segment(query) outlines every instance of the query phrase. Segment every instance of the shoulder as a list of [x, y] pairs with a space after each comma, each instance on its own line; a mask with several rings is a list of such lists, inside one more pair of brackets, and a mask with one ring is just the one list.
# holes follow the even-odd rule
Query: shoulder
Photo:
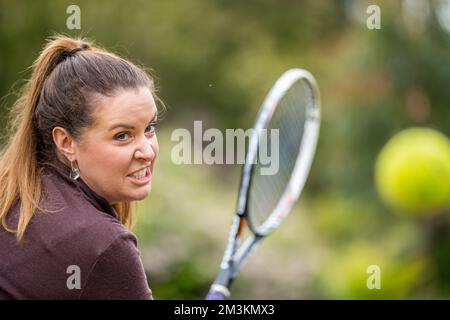
[[[10, 297], [26, 299], [73, 299], [84, 298], [88, 299], [103, 298], [127, 297], [147, 299], [151, 297], [134, 234], [128, 230], [112, 215], [100, 210], [87, 200], [78, 190], [57, 177], [42, 176], [42, 187], [43, 196], [40, 206], [28, 226], [22, 243], [16, 243], [13, 234], [0, 233], [2, 259], [0, 261], [0, 289], [7, 280]], [[69, 285], [73, 270], [78, 270], [80, 278], [80, 287], [72, 290]], [[16, 206], [11, 213], [16, 217], [21, 206]]]
[[43, 181], [42, 188], [43, 195], [40, 207], [33, 219], [33, 226], [43, 229], [38, 231], [43, 232], [51, 230], [52, 231], [47, 233], [48, 242], [55, 243], [67, 242], [68, 245], [77, 246], [86, 246], [83, 251], [85, 252], [94, 250], [97, 254], [104, 250], [117, 238], [126, 235], [130, 240], [136, 244], [136, 238], [118, 221], [116, 217], [109, 214], [98, 209], [88, 201], [78, 189], [70, 185], [65, 181], [49, 175], [43, 175], [42, 180]]
[[67, 182], [56, 177], [44, 177], [45, 190], [47, 194], [47, 202], [52, 210], [61, 210], [55, 213], [41, 213], [35, 218], [42, 219], [44, 228], [50, 224], [58, 224], [58, 230], [52, 235], [47, 238], [49, 242], [57, 245], [65, 255], [65, 265], [73, 265], [80, 273], [81, 279], [79, 297], [83, 299], [151, 299], [152, 297], [140, 256], [135, 235], [124, 227], [114, 216], [99, 210], [89, 202], [79, 190], [67, 185]]
[[132, 240], [128, 235], [124, 234], [114, 240], [106, 250], [100, 255], [87, 275], [80, 298], [83, 299], [152, 299], [152, 294], [148, 284], [147, 278], [141, 261], [139, 252]]
[[33, 246], [37, 246], [40, 250], [44, 248], [47, 252], [42, 254], [46, 258], [51, 258], [53, 263], [66, 278], [70, 276], [70, 270], [79, 270], [81, 278], [79, 292], [73, 292], [86, 299], [105, 297], [115, 297], [114, 294], [123, 294], [127, 291], [123, 287], [132, 286], [136, 292], [143, 296], [150, 296], [143, 293], [149, 291], [137, 246], [137, 240], [134, 234], [130, 231], [113, 216], [98, 209], [88, 201], [79, 190], [69, 185], [63, 180], [56, 177], [43, 176], [43, 190], [45, 194], [42, 201], [42, 209], [37, 212], [26, 234]]

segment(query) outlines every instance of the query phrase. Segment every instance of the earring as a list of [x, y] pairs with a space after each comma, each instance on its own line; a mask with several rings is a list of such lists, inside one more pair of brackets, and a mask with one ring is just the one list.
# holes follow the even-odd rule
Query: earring
[[72, 180], [77, 180], [80, 176], [80, 172], [78, 166], [74, 167], [72, 160], [71, 163], [71, 168], [70, 175], [69, 175]]

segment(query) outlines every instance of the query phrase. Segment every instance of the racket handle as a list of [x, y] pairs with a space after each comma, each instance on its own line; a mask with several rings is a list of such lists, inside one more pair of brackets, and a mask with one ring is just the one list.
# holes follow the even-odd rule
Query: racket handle
[[209, 292], [205, 298], [205, 300], [224, 300], [227, 298], [222, 293], [218, 292]]
[[213, 284], [210, 290], [205, 298], [205, 300], [226, 300], [230, 295], [229, 289], [224, 286], [217, 284]]

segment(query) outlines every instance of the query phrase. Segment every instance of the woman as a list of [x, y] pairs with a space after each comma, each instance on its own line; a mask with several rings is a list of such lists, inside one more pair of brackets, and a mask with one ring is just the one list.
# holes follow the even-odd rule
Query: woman
[[150, 193], [153, 168], [158, 152], [158, 144], [155, 129], [157, 119], [156, 96], [152, 79], [144, 71], [127, 61], [81, 40], [58, 36], [49, 41], [33, 66], [33, 74], [13, 108], [8, 143], [2, 148], [0, 166], [0, 299], [152, 299], [137, 246], [136, 238], [129, 230], [132, 224], [134, 207], [132, 201], [144, 199]]

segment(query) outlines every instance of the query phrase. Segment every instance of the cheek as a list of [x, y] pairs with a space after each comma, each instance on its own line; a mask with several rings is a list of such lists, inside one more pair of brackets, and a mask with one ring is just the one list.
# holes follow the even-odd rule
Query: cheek
[[84, 150], [82, 157], [84, 161], [81, 162], [86, 166], [85, 171], [89, 172], [92, 176], [96, 176], [102, 180], [106, 180], [111, 181], [111, 179], [116, 179], [121, 176], [125, 175], [128, 169], [129, 161], [129, 153], [126, 149], [122, 149], [115, 147], [103, 145], [99, 143], [97, 144], [92, 144]]
[[155, 134], [154, 141], [152, 141], [152, 148], [155, 154], [155, 159], [158, 156], [159, 152], [159, 145], [158, 140], [156, 136]]

